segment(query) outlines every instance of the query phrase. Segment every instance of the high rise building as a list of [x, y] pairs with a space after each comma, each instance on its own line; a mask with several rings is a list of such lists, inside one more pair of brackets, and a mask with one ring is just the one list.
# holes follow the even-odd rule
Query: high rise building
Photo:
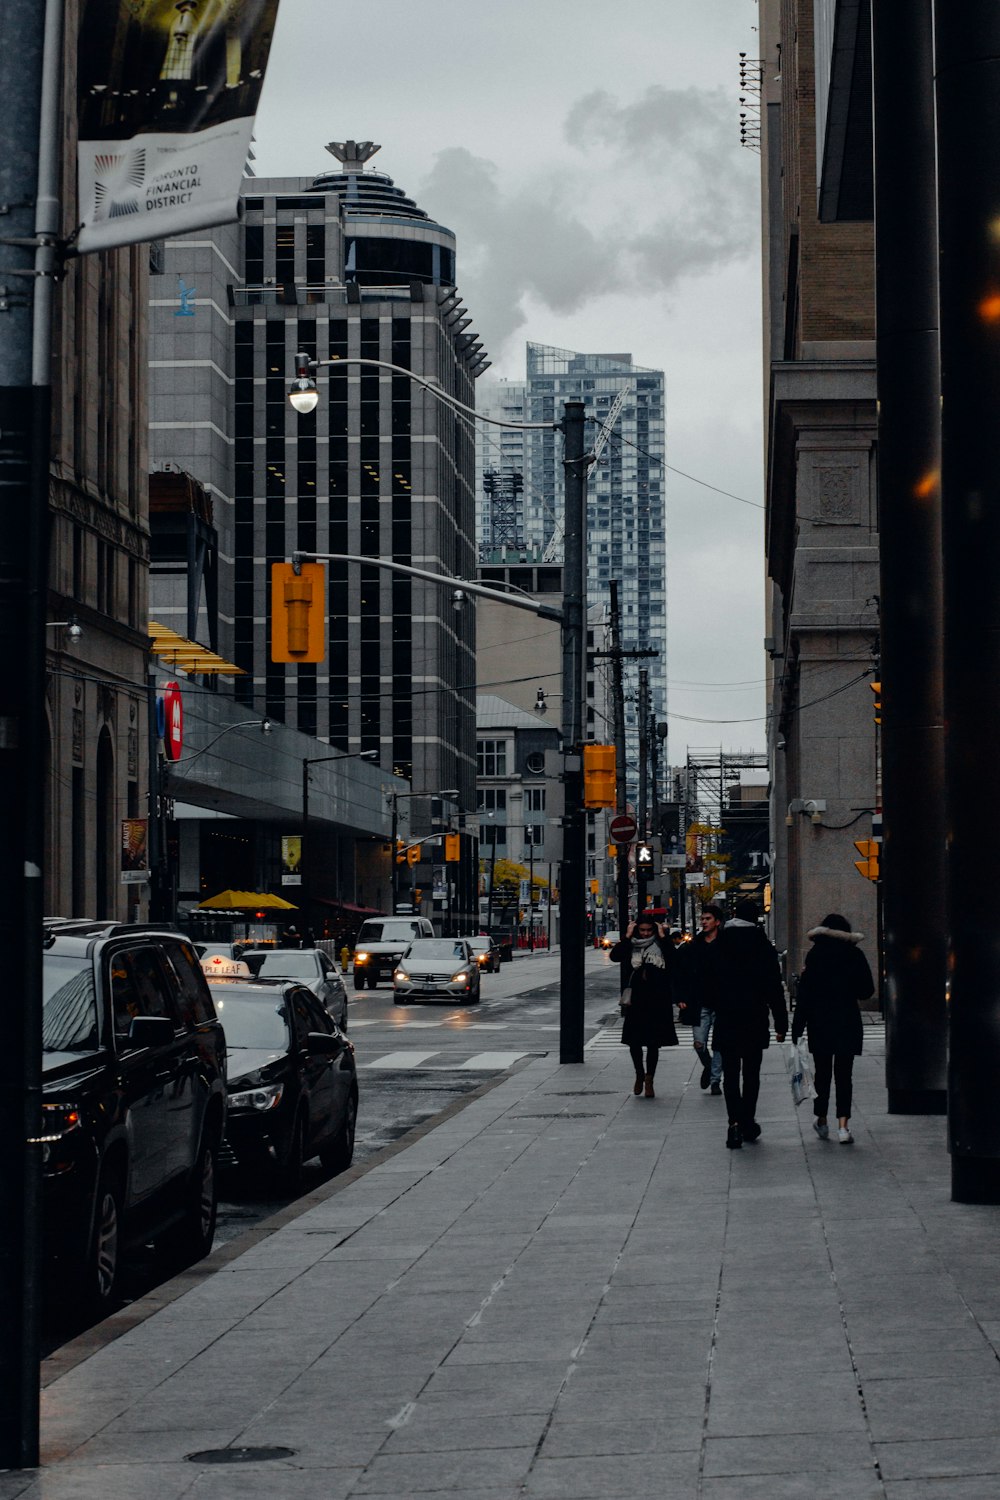
[[[518, 423], [556, 422], [567, 400], [585, 402], [592, 442], [613, 415], [605, 444], [589, 476], [587, 510], [588, 603], [608, 606], [611, 580], [618, 580], [623, 649], [654, 648], [659, 654], [648, 659], [651, 712], [660, 720], [666, 712], [666, 585], [664, 372], [636, 366], [630, 354], [583, 354], [529, 342], [525, 382], [483, 381], [478, 402], [480, 412]], [[564, 483], [560, 436], [554, 432], [521, 432], [483, 427], [477, 439], [477, 519], [481, 563], [489, 563], [498, 548], [521, 549], [548, 562], [561, 562]], [[630, 798], [636, 795], [638, 780], [637, 706], [634, 695], [626, 693], [627, 777]]]
[[[243, 670], [233, 687], [238, 701], [347, 753], [377, 751], [383, 771], [393, 771], [421, 792], [458, 787], [457, 808], [474, 808], [475, 762], [474, 612], [454, 607], [450, 590], [374, 567], [336, 561], [328, 563], [328, 651], [322, 664], [281, 665], [270, 660], [270, 567], [298, 550], [372, 556], [469, 578], [475, 569], [475, 464], [472, 425], [401, 371], [412, 371], [473, 407], [476, 378], [488, 362], [455, 288], [455, 237], [366, 161], [380, 148], [372, 142], [332, 143], [338, 167], [313, 179], [247, 178], [240, 226], [185, 237], [165, 246], [165, 294], [154, 317], [152, 465], [192, 472], [209, 493], [218, 540], [218, 650]], [[304, 417], [292, 410], [286, 396], [299, 350], [322, 362], [352, 356], [394, 364], [401, 372], [349, 364], [320, 372], [319, 407]], [[185, 608], [167, 562], [153, 584], [165, 608]], [[433, 820], [430, 800], [413, 799], [412, 829], [423, 833]]]

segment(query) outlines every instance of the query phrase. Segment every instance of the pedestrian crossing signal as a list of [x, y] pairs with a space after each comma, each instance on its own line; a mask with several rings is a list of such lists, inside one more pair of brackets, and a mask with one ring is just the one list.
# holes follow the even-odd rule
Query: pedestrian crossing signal
[[638, 844], [636, 851], [636, 864], [638, 869], [648, 872], [652, 871], [654, 863], [654, 851], [651, 845], [647, 844]]
[[879, 878], [879, 845], [874, 839], [863, 839], [854, 841], [856, 850], [862, 857], [854, 862], [856, 868], [863, 877], [876, 882]]

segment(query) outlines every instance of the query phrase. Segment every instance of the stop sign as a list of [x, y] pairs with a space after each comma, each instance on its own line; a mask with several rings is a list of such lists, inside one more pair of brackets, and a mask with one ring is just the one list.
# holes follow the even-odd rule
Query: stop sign
[[628, 814], [620, 814], [611, 820], [609, 827], [609, 833], [612, 840], [617, 843], [630, 843], [635, 839], [637, 828], [635, 818]]
[[164, 746], [166, 755], [169, 760], [176, 761], [180, 759], [183, 747], [183, 708], [180, 686], [175, 680], [165, 683], [162, 694], [164, 721]]

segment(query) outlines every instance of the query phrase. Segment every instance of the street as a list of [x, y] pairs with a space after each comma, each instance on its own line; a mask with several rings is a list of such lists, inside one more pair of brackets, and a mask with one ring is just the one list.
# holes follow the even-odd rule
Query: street
[[[460, 1097], [501, 1076], [526, 1059], [559, 1052], [559, 954], [539, 951], [534, 954], [520, 953], [495, 974], [483, 974], [481, 1004], [463, 1009], [437, 1003], [395, 1006], [390, 985], [350, 993], [349, 1032], [356, 1048], [360, 1098], [354, 1166], [373, 1162], [383, 1150], [442, 1113]], [[290, 1197], [236, 1171], [222, 1177], [215, 1245], [224, 1245], [322, 1186], [331, 1176], [315, 1158], [306, 1167], [300, 1192]], [[587, 950], [588, 985], [585, 1035], [588, 1040], [598, 1031], [602, 1017], [616, 1009], [617, 972], [603, 951]], [[122, 1271], [122, 1306], [135, 1301], [171, 1277], [177, 1268], [150, 1244], [130, 1254]], [[42, 1352], [47, 1355], [92, 1324], [75, 1309], [57, 1309], [51, 1296]]]

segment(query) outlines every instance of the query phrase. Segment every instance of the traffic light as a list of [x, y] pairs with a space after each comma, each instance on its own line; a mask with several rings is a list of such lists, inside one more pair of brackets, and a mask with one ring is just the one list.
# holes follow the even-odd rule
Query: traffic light
[[869, 685], [874, 695], [874, 701], [873, 705], [874, 713], [874, 722], [878, 725], [882, 723], [881, 714], [882, 710], [881, 689], [881, 682], [871, 682]]
[[879, 845], [874, 839], [863, 839], [854, 841], [856, 849], [862, 857], [854, 862], [857, 870], [867, 879], [874, 881], [879, 880]]
[[445, 834], [444, 843], [444, 857], [446, 862], [458, 862], [460, 859], [460, 853], [461, 839], [458, 833]]
[[271, 661], [278, 663], [320, 663], [326, 658], [326, 595], [325, 566], [320, 563], [302, 563], [297, 574], [292, 564], [274, 563], [271, 572]]
[[636, 868], [641, 873], [652, 873], [654, 866], [654, 851], [652, 845], [645, 843], [641, 843], [636, 846]]
[[612, 808], [616, 806], [616, 774], [615, 751], [614, 745], [585, 744], [583, 748], [584, 778], [584, 805], [585, 809]]
[[397, 838], [396, 845], [396, 851], [395, 856], [397, 865], [405, 862], [407, 857], [407, 853], [404, 840]]
[[411, 866], [417, 865], [421, 859], [421, 848], [420, 844], [415, 844], [406, 850], [406, 862]]
[[599, 883], [597, 879], [591, 879], [589, 884], [590, 894], [597, 896], [599, 889]]

